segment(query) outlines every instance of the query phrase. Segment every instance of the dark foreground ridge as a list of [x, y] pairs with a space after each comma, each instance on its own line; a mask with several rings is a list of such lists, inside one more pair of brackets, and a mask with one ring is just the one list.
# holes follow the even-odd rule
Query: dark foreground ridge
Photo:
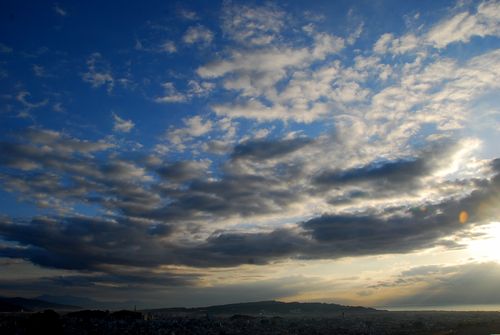
[[[151, 335], [273, 335], [383, 335], [460, 335], [491, 334], [500, 333], [500, 312], [400, 312], [378, 311], [338, 311], [327, 316], [323, 315], [315, 316], [294, 312], [285, 316], [259, 316], [247, 314], [220, 314], [216, 315], [204, 312], [200, 309], [188, 309], [198, 311], [181, 314], [172, 313], [172, 308], [165, 311], [159, 310], [138, 312], [125, 310], [113, 312], [97, 310], [85, 310], [73, 312], [56, 312], [52, 310], [32, 313], [24, 312], [0, 313], [0, 335], [27, 335], [38, 334], [71, 335], [105, 334], [110, 335], [134, 334]], [[232, 308], [245, 308], [249, 310], [256, 305], [240, 304], [213, 306], [207, 309], [223, 310], [225, 313]], [[289, 307], [289, 304], [282, 305], [275, 302], [272, 306]]]

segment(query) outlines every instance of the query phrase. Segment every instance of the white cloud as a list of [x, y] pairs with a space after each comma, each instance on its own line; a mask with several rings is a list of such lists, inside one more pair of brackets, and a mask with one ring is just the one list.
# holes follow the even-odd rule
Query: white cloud
[[393, 54], [402, 54], [416, 49], [420, 46], [422, 42], [420, 38], [415, 35], [410, 33], [403, 36], [399, 38], [393, 37], [395, 35], [388, 33], [381, 35], [381, 36], [374, 45], [373, 50], [375, 53], [382, 54], [389, 52]]
[[418, 37], [413, 34], [410, 33], [405, 35], [400, 38], [395, 38], [392, 42], [392, 46], [390, 50], [393, 54], [401, 54], [414, 50], [418, 48], [420, 41]]
[[436, 128], [435, 134], [442, 132], [451, 132], [465, 127], [472, 115], [469, 115], [471, 105], [485, 94], [500, 90], [500, 85], [496, 79], [500, 74], [500, 51], [496, 50], [476, 57], [463, 64], [459, 64], [455, 61], [450, 59], [438, 59], [428, 64], [422, 64], [422, 60], [417, 58], [413, 63], [408, 63], [396, 74], [400, 76], [399, 83], [384, 88], [372, 96], [371, 106], [366, 111], [365, 117], [374, 124], [370, 131], [388, 145], [404, 145], [426, 125], [433, 124]]
[[60, 5], [56, 3], [53, 7], [53, 10], [59, 15], [64, 17], [68, 15], [67, 11], [60, 6]]
[[246, 45], [265, 45], [271, 43], [280, 33], [284, 26], [285, 14], [282, 10], [270, 3], [263, 6], [247, 6], [228, 2], [224, 4], [222, 18], [223, 22], [222, 27], [223, 31], [226, 36], [239, 43]]
[[205, 82], [199, 82], [195, 80], [189, 80], [188, 83], [189, 90], [188, 91], [188, 95], [191, 96], [197, 96], [197, 97], [206, 95], [212, 91], [215, 87], [215, 83]]
[[134, 48], [136, 50], [143, 50], [144, 48], [142, 43], [140, 39], [136, 39], [135, 41]]
[[246, 52], [234, 50], [228, 60], [221, 60], [210, 63], [197, 69], [197, 74], [204, 78], [214, 78], [223, 76], [228, 73], [233, 72], [248, 72], [250, 71], [259, 73], [266, 72], [273, 72], [280, 71], [290, 66], [298, 66], [304, 64], [308, 59], [310, 54], [307, 48], [296, 49], [286, 48], [279, 49], [275, 47], [264, 50], [258, 50]]
[[0, 53], [10, 53], [14, 50], [12, 48], [2, 43], [0, 43]]
[[185, 134], [192, 137], [196, 137], [201, 136], [211, 131], [212, 129], [212, 122], [209, 120], [203, 121], [201, 116], [196, 116], [183, 120], [186, 126], [187, 126], [183, 131]]
[[39, 77], [43, 77], [47, 76], [46, 72], [44, 67], [39, 65], [34, 64], [33, 67], [33, 71], [35, 75], [35, 76]]
[[224, 116], [232, 118], [239, 118], [254, 119], [258, 121], [265, 121], [280, 120], [284, 121], [291, 120], [298, 122], [309, 123], [327, 114], [331, 110], [328, 104], [322, 103], [318, 103], [310, 107], [307, 104], [303, 105], [298, 104], [292, 107], [284, 105], [278, 103], [271, 106], [267, 106], [256, 100], [251, 100], [242, 104], [234, 104], [216, 105], [212, 106], [215, 113], [220, 116]]
[[449, 43], [460, 42], [469, 42], [472, 36], [477, 36], [481, 37], [490, 36], [500, 36], [500, 2], [494, 1], [487, 1], [480, 4], [477, 9], [477, 13], [473, 14], [466, 12], [459, 13], [448, 19], [438, 23], [429, 31], [426, 37], [426, 40], [438, 48], [445, 48]]
[[[308, 34], [310, 45], [297, 48], [287, 45], [277, 45], [270, 47], [256, 47], [243, 50], [233, 49], [229, 52], [227, 57], [211, 62], [197, 69], [197, 74], [203, 78], [223, 78], [223, 87], [228, 90], [236, 91], [240, 97], [239, 101], [228, 104], [218, 104], [212, 107], [217, 115], [229, 117], [255, 119], [260, 121], [277, 119], [286, 120], [294, 120], [300, 122], [311, 122], [320, 116], [327, 114], [331, 107], [329, 102], [311, 100], [297, 92], [291, 94], [288, 84], [278, 90], [276, 86], [281, 80], [288, 78], [293, 80], [293, 76], [316, 62], [322, 61], [328, 56], [338, 53], [345, 47], [345, 40], [337, 36], [321, 32], [316, 32], [311, 24], [303, 28]], [[361, 98], [358, 93], [354, 99], [353, 90], [358, 85], [345, 83], [338, 87], [346, 93], [350, 93], [350, 98], [343, 99], [351, 101]], [[301, 87], [306, 91], [314, 91], [306, 87]], [[289, 100], [285, 96], [290, 96]]]
[[212, 121], [208, 120], [204, 121], [201, 116], [197, 115], [190, 118], [183, 119], [184, 127], [180, 128], [170, 129], [166, 132], [166, 136], [170, 143], [176, 146], [177, 150], [185, 150], [185, 143], [193, 140], [194, 138], [202, 136], [212, 131], [213, 127]]
[[192, 11], [189, 10], [185, 8], [181, 8], [178, 12], [180, 17], [186, 20], [194, 21], [199, 19], [199, 18], [196, 12]]
[[161, 46], [161, 50], [167, 53], [173, 53], [177, 52], [177, 48], [174, 42], [172, 41], [165, 41]]
[[261, 128], [254, 132], [254, 136], [252, 136], [256, 139], [266, 138], [270, 133], [271, 131], [269, 129], [265, 128]]
[[21, 103], [26, 110], [28, 110], [42, 107], [48, 104], [48, 99], [45, 99], [41, 101], [37, 102], [31, 102], [26, 99], [32, 95], [27, 91], [20, 91], [16, 96], [16, 100]]
[[114, 121], [113, 130], [117, 132], [122, 132], [127, 133], [131, 131], [134, 128], [135, 124], [130, 120], [126, 120], [120, 117], [115, 113], [112, 113], [113, 119]]
[[229, 153], [232, 149], [233, 148], [232, 143], [226, 140], [211, 140], [207, 142], [203, 142], [202, 147], [201, 147], [203, 151], [208, 152], [213, 154], [222, 155]]
[[175, 86], [172, 82], [166, 82], [162, 84], [165, 92], [164, 96], [159, 97], [155, 99], [156, 102], [161, 103], [179, 103], [186, 102], [196, 97], [206, 96], [215, 88], [215, 84], [206, 81], [200, 82], [193, 80], [189, 80], [187, 84], [187, 90], [183, 93], [178, 91]]
[[355, 29], [355, 30], [350, 33], [346, 41], [348, 45], [353, 45], [356, 41], [361, 35], [363, 31], [364, 25], [364, 24], [362, 21]]
[[443, 48], [452, 43], [459, 42], [468, 43], [473, 36], [483, 37], [488, 36], [500, 36], [500, 3], [497, 1], [487, 1], [478, 5], [476, 13], [471, 13], [466, 11], [455, 14], [450, 18], [439, 21], [424, 34], [418, 34], [408, 33], [399, 38], [389, 33], [383, 34], [374, 45], [373, 51], [380, 54], [388, 52], [395, 54], [402, 54], [429, 46], [435, 47], [439, 49]]
[[192, 26], [188, 28], [183, 37], [183, 39], [184, 43], [188, 44], [192, 44], [199, 43], [205, 45], [207, 45], [211, 43], [214, 37], [212, 31], [205, 27], [201, 25], [196, 25], [198, 26]]
[[375, 52], [381, 54], [386, 53], [394, 37], [392, 33], [386, 33], [382, 35], [381, 36], [374, 45], [373, 50]]
[[53, 111], [60, 113], [64, 112], [65, 110], [61, 102], [58, 102], [53, 105]]
[[312, 51], [312, 55], [314, 58], [322, 60], [329, 54], [337, 53], [343, 49], [345, 45], [344, 39], [331, 34], [323, 33], [317, 33], [313, 35], [314, 37], [315, 43], [314, 47]]
[[164, 95], [155, 99], [155, 102], [162, 103], [174, 103], [185, 102], [187, 99], [186, 95], [185, 95], [181, 93], [177, 90], [172, 82], [166, 82], [161, 85], [164, 89]]
[[114, 87], [115, 80], [112, 75], [108, 65], [104, 61], [100, 53], [96, 52], [91, 55], [87, 60], [88, 71], [82, 74], [82, 78], [84, 81], [90, 83], [92, 87], [97, 88], [102, 86], [106, 86], [108, 93], [112, 91]]

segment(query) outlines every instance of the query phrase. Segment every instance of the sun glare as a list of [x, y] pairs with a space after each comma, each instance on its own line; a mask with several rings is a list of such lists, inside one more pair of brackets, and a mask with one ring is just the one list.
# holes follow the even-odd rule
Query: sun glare
[[484, 227], [477, 231], [479, 233], [485, 234], [477, 239], [472, 240], [468, 244], [468, 249], [472, 257], [473, 257], [479, 260], [491, 260], [500, 262], [500, 222], [492, 222], [492, 223]]

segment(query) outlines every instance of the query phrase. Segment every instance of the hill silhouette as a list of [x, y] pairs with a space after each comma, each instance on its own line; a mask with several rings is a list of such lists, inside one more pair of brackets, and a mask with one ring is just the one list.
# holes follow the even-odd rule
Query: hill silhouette
[[60, 310], [77, 310], [82, 308], [77, 306], [76, 306], [53, 303], [38, 299], [32, 299], [17, 297], [0, 297], [0, 311], [5, 312], [33, 311], [39, 311], [47, 309]]
[[146, 310], [146, 312], [179, 313], [204, 313], [218, 315], [327, 315], [351, 312], [361, 313], [370, 312], [377, 312], [378, 310], [371, 308], [356, 306], [347, 306], [330, 303], [317, 303], [283, 302], [271, 300], [267, 301], [227, 304], [204, 307], [184, 308], [167, 308]]
[[34, 299], [37, 299], [58, 304], [74, 306], [78, 306], [82, 309], [94, 309], [115, 310], [128, 309], [132, 308], [136, 305], [141, 305], [140, 301], [131, 300], [117, 301], [108, 301], [96, 300], [86, 297], [80, 297], [68, 295], [48, 295], [44, 294], [39, 296]]

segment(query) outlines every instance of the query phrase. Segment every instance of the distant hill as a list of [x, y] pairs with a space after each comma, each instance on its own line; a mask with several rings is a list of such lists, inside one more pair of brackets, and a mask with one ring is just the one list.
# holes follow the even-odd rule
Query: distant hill
[[54, 295], [41, 295], [35, 298], [46, 301], [59, 304], [79, 306], [83, 309], [103, 309], [112, 310], [129, 309], [133, 309], [135, 305], [139, 306], [142, 304], [138, 301], [134, 301], [130, 300], [118, 302], [102, 301], [84, 297], [79, 297], [66, 295], [62, 296]]
[[0, 311], [7, 312], [14, 312], [23, 310], [26, 311], [36, 311], [48, 309], [59, 310], [76, 310], [81, 309], [81, 307], [69, 305], [59, 304], [37, 299], [32, 299], [17, 297], [0, 297]]
[[259, 302], [254, 302], [230, 304], [195, 308], [170, 308], [146, 310], [146, 312], [160, 312], [176, 314], [183, 313], [205, 313], [217, 315], [233, 315], [237, 314], [250, 315], [329, 315], [349, 312], [354, 313], [376, 312], [379, 310], [358, 306], [345, 306], [336, 304], [320, 303], [306, 303], [292, 302], [288, 303], [276, 301], [263, 301]]

